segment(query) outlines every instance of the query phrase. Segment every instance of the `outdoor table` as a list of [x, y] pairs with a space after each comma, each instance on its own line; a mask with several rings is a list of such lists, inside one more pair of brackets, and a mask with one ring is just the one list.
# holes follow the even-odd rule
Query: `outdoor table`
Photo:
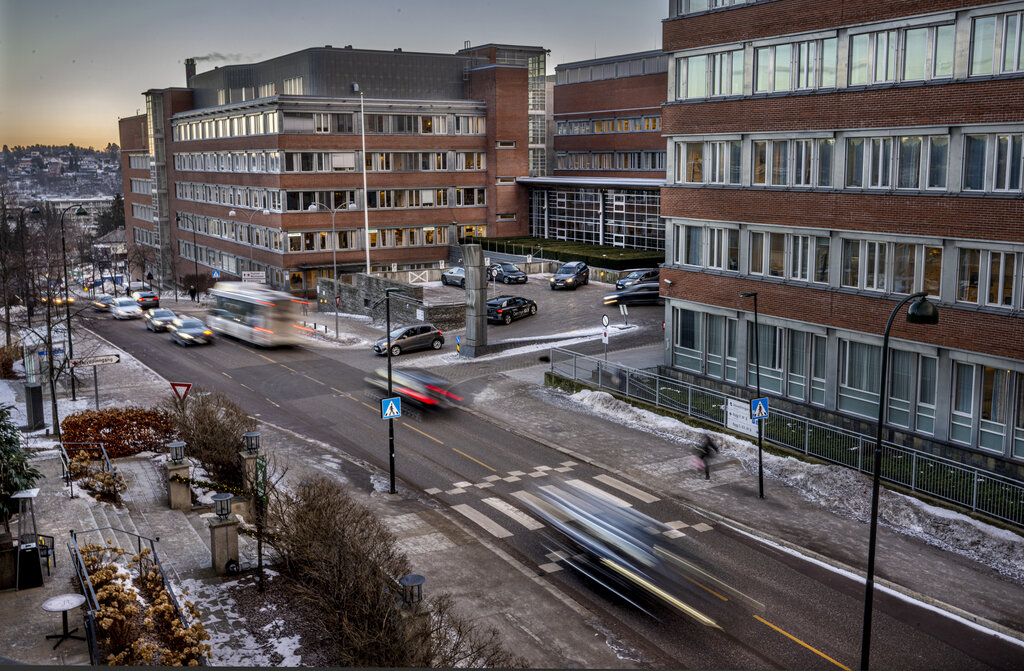
[[59, 639], [52, 648], [55, 649], [65, 640], [69, 638], [73, 638], [85, 641], [85, 637], [72, 635], [78, 630], [78, 627], [70, 631], [68, 629], [68, 611], [79, 607], [85, 603], [85, 597], [80, 594], [64, 594], [52, 597], [42, 604], [42, 609], [49, 612], [62, 612], [63, 633], [47, 635], [46, 639], [55, 638]]

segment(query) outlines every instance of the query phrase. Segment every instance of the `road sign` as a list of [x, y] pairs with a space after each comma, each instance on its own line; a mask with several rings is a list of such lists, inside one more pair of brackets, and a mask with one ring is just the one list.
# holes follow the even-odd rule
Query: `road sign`
[[107, 355], [100, 355], [84, 357], [79, 358], [72, 361], [72, 366], [96, 366], [117, 363], [120, 361], [119, 354], [111, 354]]
[[621, 303], [619, 305], [619, 309], [622, 316], [624, 317], [628, 316], [628, 309], [626, 305], [627, 304]]
[[340, 298], [342, 298], [338, 295], [336, 295], [335, 298], [336, 309], [340, 309]]
[[[53, 349], [53, 356], [59, 355], [64, 353], [63, 349]], [[50, 351], [42, 350], [38, 352], [38, 356], [47, 356]]]
[[[242, 271], [242, 278], [243, 282], [264, 283], [266, 280], [266, 271]], [[217, 275], [213, 276], [217, 278]]]
[[192, 385], [191, 383], [170, 382], [173, 391], [179, 400], [180, 401], [184, 401], [190, 390]]
[[605, 330], [602, 334], [602, 343], [606, 345], [608, 344], [608, 334]]
[[602, 319], [602, 323], [604, 327], [608, 326], [610, 321], [608, 316], [603, 314]]
[[769, 415], [768, 404], [768, 398], [759, 398], [750, 400], [750, 414], [751, 420], [757, 421], [760, 420], [767, 419]]
[[401, 397], [393, 397], [391, 398], [386, 398], [381, 400], [381, 407], [382, 419], [393, 419], [401, 417]]
[[216, 270], [211, 270], [211, 275], [213, 279], [219, 279], [220, 277], [220, 271]]

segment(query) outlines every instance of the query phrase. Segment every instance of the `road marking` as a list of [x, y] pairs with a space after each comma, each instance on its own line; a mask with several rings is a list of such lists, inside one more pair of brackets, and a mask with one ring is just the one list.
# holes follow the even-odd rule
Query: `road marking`
[[595, 477], [594, 479], [615, 488], [636, 498], [646, 503], [653, 503], [658, 501], [658, 498], [607, 475], [602, 474]]
[[275, 360], [271, 359], [271, 358], [259, 353], [256, 355], [272, 363], [277, 363]]
[[754, 618], [780, 633], [797, 643], [834, 664], [845, 671], [850, 671], [849, 667], [846, 666], [833, 659], [804, 642], [788, 633], [778, 627], [758, 616], [754, 614]]
[[241, 386], [251, 391], [256, 391], [244, 383], [240, 383]]
[[488, 469], [496, 473], [496, 469], [493, 468], [486, 464], [463, 452], [453, 447], [452, 450]]
[[233, 379], [230, 375], [225, 372], [222, 371], [222, 375], [230, 379]]
[[568, 484], [573, 485], [578, 488], [582, 489], [605, 499], [617, 507], [632, 507], [631, 504], [600, 489], [581, 480], [569, 480]]
[[303, 374], [303, 376], [323, 386], [327, 386], [322, 382], [312, 377], [305, 374]]
[[403, 425], [412, 430], [438, 443], [442, 445], [445, 444], [440, 440], [405, 422], [402, 422]]
[[278, 364], [280, 365], [284, 368], [294, 373], [295, 373], [299, 372], [295, 370], [284, 364]]
[[368, 404], [364, 402], [360, 401], [361, 404], [368, 408], [376, 413], [379, 413], [380, 409], [379, 408]]
[[269, 398], [265, 399], [276, 407], [280, 408], [281, 406]]
[[535, 530], [543, 528], [543, 524], [498, 498], [483, 498], [483, 502], [516, 521], [523, 526], [530, 530]]
[[339, 394], [352, 400], [356, 400], [355, 397], [343, 391], [333, 387], [330, 387], [331, 390], [338, 393]]
[[506, 538], [512, 536], [513, 534], [474, 509], [466, 504], [461, 504], [453, 506], [453, 510], [457, 511], [487, 531], [492, 535], [498, 538]]
[[512, 493], [512, 496], [524, 502], [529, 506], [542, 509], [563, 523], [570, 518], [562, 511], [553, 507], [535, 495], [525, 490], [520, 490]]

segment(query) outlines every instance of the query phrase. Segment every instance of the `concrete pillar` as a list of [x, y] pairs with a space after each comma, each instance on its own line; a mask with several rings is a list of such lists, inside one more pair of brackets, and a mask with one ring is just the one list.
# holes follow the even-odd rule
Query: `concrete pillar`
[[179, 482], [173, 479], [176, 475], [184, 479], [188, 478], [191, 465], [190, 459], [185, 458], [181, 463], [177, 464], [168, 459], [166, 463], [169, 478], [168, 483], [168, 488], [170, 504], [171, 509], [187, 512], [192, 511], [191, 490], [190, 485], [186, 482]]
[[214, 516], [208, 522], [211, 536], [210, 549], [211, 549], [212, 565], [218, 575], [224, 575], [228, 573], [228, 562], [232, 559], [237, 567], [239, 557], [238, 544], [238, 520], [233, 515], [224, 520]]
[[482, 250], [479, 244], [466, 244], [462, 246], [463, 262], [466, 273], [465, 303], [466, 307], [466, 333], [460, 348], [460, 355], [472, 358], [485, 351], [487, 344], [487, 311], [486, 306], [487, 278], [485, 272]]

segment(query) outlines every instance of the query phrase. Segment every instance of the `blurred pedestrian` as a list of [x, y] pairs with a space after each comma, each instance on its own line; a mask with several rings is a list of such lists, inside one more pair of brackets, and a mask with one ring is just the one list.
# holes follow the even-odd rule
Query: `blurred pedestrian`
[[704, 471], [706, 480], [710, 480], [710, 458], [712, 451], [717, 453], [718, 449], [709, 434], [704, 433], [697, 442], [695, 448], [697, 461], [701, 464]]
[[194, 302], [196, 299], [196, 293], [197, 293], [195, 288], [194, 285], [190, 285], [189, 290], [189, 292], [190, 300]]

